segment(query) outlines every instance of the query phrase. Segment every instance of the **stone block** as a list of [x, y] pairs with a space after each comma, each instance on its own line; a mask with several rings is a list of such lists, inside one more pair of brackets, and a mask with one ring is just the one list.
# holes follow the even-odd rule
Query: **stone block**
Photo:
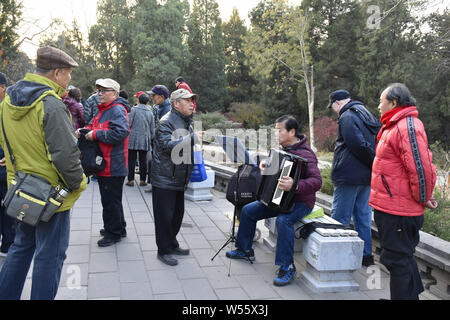
[[361, 268], [364, 242], [358, 237], [325, 237], [315, 232], [313, 232], [304, 243], [303, 252], [306, 261], [312, 265], [317, 271], [323, 271], [357, 270], [357, 269]]
[[210, 190], [214, 187], [215, 171], [209, 168], [206, 168], [207, 178], [205, 181], [199, 182], [190, 182], [187, 186], [185, 193], [185, 199], [193, 201], [199, 201], [212, 200], [213, 196]]

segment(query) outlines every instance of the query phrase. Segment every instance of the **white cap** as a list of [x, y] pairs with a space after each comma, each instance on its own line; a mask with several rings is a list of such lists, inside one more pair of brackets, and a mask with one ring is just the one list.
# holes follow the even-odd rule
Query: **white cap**
[[98, 79], [95, 84], [96, 86], [100, 86], [106, 88], [115, 90], [116, 92], [120, 92], [120, 84], [114, 80], [112, 79]]

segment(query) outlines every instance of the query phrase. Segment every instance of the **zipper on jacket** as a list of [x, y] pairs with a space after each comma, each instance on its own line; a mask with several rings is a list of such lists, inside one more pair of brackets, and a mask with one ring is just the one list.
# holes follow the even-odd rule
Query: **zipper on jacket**
[[385, 178], [383, 174], [381, 176], [383, 184], [383, 185], [388, 193], [390, 198], [392, 198], [392, 194], [386, 179]]

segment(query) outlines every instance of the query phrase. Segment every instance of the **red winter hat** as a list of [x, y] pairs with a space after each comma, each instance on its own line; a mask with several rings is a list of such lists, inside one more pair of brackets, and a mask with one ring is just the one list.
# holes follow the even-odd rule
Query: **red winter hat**
[[146, 93], [142, 91], [140, 91], [138, 92], [133, 96], [136, 98], [138, 98], [140, 95]]

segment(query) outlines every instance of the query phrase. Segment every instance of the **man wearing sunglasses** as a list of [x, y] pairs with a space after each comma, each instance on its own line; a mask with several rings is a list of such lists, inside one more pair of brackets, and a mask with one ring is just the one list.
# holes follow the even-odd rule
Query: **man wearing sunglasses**
[[[127, 106], [123, 99], [119, 97], [120, 85], [115, 81], [111, 79], [97, 79], [96, 84], [97, 92], [100, 102], [98, 106], [99, 112], [92, 121], [86, 128], [90, 130], [84, 137], [90, 141], [98, 141], [101, 150], [106, 163], [105, 169], [97, 174], [103, 209], [103, 215], [104, 229], [99, 231], [103, 238], [98, 241], [98, 246], [102, 247], [106, 247], [120, 241], [122, 237], [126, 237], [126, 224], [123, 211], [122, 202], [122, 196], [124, 180], [128, 173], [128, 145], [130, 129], [129, 130], [128, 111]], [[79, 138], [80, 133], [78, 129], [77, 134]]]

